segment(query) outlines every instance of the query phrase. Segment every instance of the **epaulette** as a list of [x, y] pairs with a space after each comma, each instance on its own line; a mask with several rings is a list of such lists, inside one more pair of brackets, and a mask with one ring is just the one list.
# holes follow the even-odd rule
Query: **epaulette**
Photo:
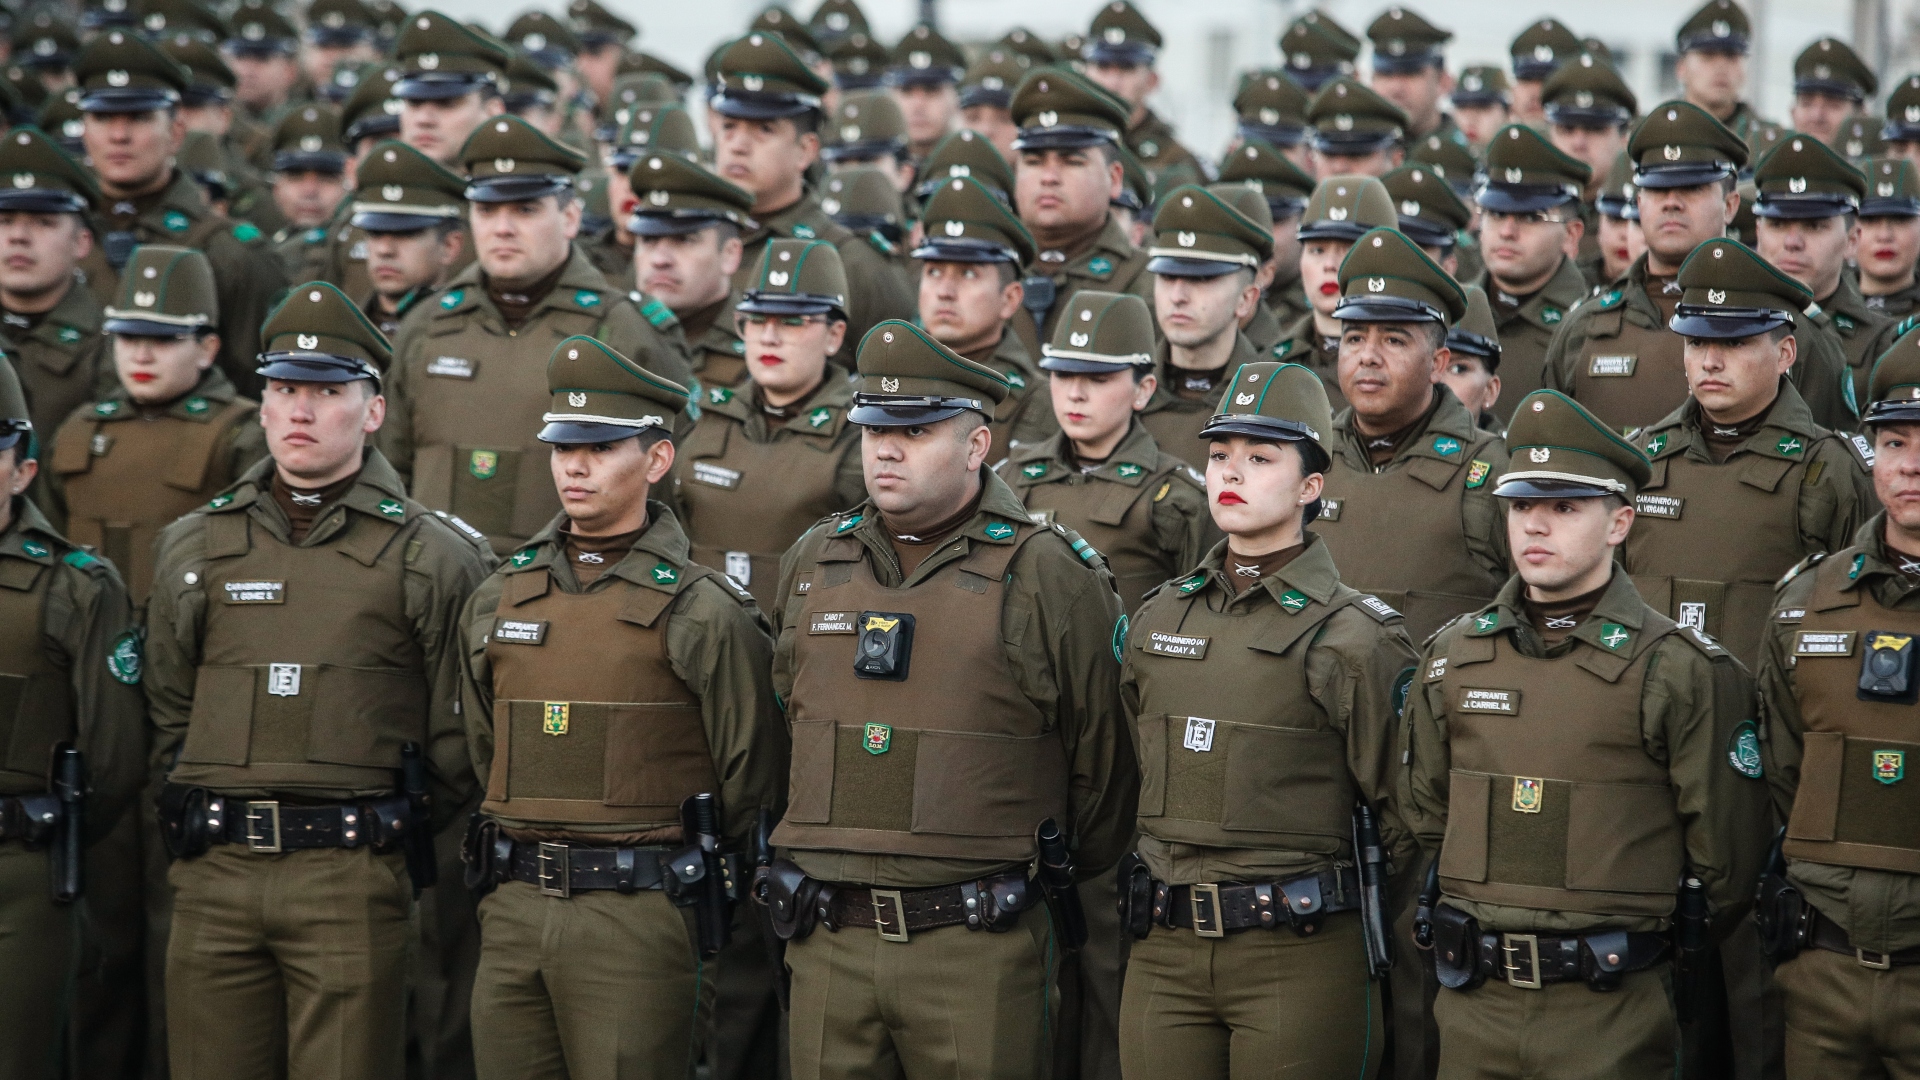
[[1372, 594], [1362, 593], [1356, 598], [1355, 605], [1382, 624], [1389, 624], [1393, 621], [1403, 619], [1402, 614]]
[[1852, 450], [1855, 457], [1868, 472], [1872, 471], [1875, 460], [1875, 452], [1872, 445], [1863, 434], [1855, 433], [1846, 433], [1841, 436], [1848, 447]]
[[1108, 566], [1103, 555], [1075, 531], [1056, 521], [1051, 524], [1051, 530], [1066, 541], [1073, 552], [1077, 555], [1089, 566], [1096, 569], [1104, 569]]
[[488, 540], [485, 534], [476, 529], [459, 517], [443, 511], [434, 510], [434, 516], [449, 523], [459, 532], [475, 543], [484, 546], [488, 544]]
[[106, 573], [106, 565], [97, 557], [79, 548], [75, 548], [66, 552], [61, 561], [71, 567], [98, 575]]
[[678, 324], [677, 315], [659, 299], [638, 290], [629, 292], [629, 298], [637, 305], [641, 315], [657, 330], [664, 330]]
[[1810, 569], [1828, 556], [1829, 552], [1817, 552], [1807, 557], [1788, 570], [1776, 584], [1776, 590], [1782, 588], [1804, 571]]
[[251, 222], [243, 221], [235, 224], [231, 232], [236, 239], [244, 243], [252, 244], [261, 240], [264, 235], [260, 229]]

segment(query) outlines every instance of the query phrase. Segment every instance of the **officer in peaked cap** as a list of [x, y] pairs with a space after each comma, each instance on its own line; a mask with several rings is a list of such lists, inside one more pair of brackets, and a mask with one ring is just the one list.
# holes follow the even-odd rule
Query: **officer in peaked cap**
[[716, 55], [716, 82], [709, 106], [724, 116], [753, 120], [791, 118], [822, 111], [822, 97], [829, 85], [802, 62], [782, 38], [775, 34], [750, 34], [723, 47]]
[[971, 177], [1010, 206], [1015, 180], [1013, 169], [990, 137], [970, 128], [963, 128], [942, 140], [920, 165], [918, 186], [914, 194], [924, 202], [947, 180], [957, 177]]
[[1315, 10], [1296, 18], [1282, 34], [1279, 45], [1287, 71], [1307, 92], [1313, 93], [1333, 77], [1353, 74], [1361, 47], [1360, 40], [1323, 13]]
[[377, 37], [373, 15], [360, 0], [314, 0], [307, 10], [305, 40], [308, 50], [304, 65], [310, 78], [319, 83], [327, 84], [338, 67], [373, 45]]
[[818, 71], [826, 62], [823, 46], [807, 26], [790, 11], [776, 3], [765, 6], [749, 25], [749, 31], [770, 31], [781, 35], [801, 58]]
[[1536, 125], [1543, 119], [1543, 85], [1566, 62], [1582, 52], [1582, 40], [1561, 22], [1548, 18], [1536, 21], [1516, 36], [1510, 47], [1511, 68], [1514, 80], [1513, 97], [1513, 118], [1515, 122]]
[[1380, 177], [1399, 213], [1399, 229], [1432, 259], [1454, 274], [1458, 268], [1458, 257], [1455, 250], [1459, 237], [1472, 220], [1472, 213], [1440, 176], [1421, 166], [1409, 164]]
[[1311, 139], [1316, 154], [1315, 167], [1317, 178], [1351, 174], [1381, 175], [1399, 165], [1404, 157], [1403, 145], [1408, 136], [1408, 116], [1403, 109], [1352, 78], [1343, 75], [1323, 85], [1309, 105], [1307, 119], [1314, 129]]
[[[395, 62], [402, 72], [390, 95], [401, 102], [402, 139], [446, 165], [453, 165], [462, 146], [489, 113], [501, 111], [505, 105], [498, 101], [511, 52], [501, 43], [432, 10], [411, 16], [395, 44]], [[422, 106], [422, 102], [438, 102], [440, 107]]]
[[971, 130], [989, 139], [1002, 155], [1012, 155], [1012, 142], [1017, 132], [1010, 114], [1012, 94], [1034, 63], [1027, 55], [1011, 48], [995, 47], [984, 52], [964, 71], [959, 88], [959, 105], [962, 130]]
[[959, 112], [958, 85], [966, 68], [966, 56], [959, 48], [925, 23], [913, 27], [891, 50], [885, 81], [899, 99], [913, 158], [921, 158], [953, 128]]
[[[27, 330], [9, 329], [11, 359], [32, 407], [31, 417], [43, 439], [48, 438], [73, 411], [87, 401], [112, 364], [95, 330], [100, 320], [100, 301], [68, 272], [57, 302]], [[89, 171], [37, 128], [18, 127], [0, 137], [0, 212], [39, 215], [71, 215], [77, 231], [101, 201], [99, 188]], [[59, 259], [79, 260], [77, 240], [41, 255], [57, 267]]]
[[355, 197], [349, 208], [349, 225], [367, 236], [369, 257], [378, 263], [382, 272], [372, 276], [362, 308], [390, 337], [406, 314], [437, 294], [466, 248], [462, 226], [466, 208], [464, 179], [408, 145], [390, 140], [374, 147], [358, 170]]
[[1306, 114], [1309, 102], [1309, 96], [1294, 79], [1281, 68], [1247, 73], [1232, 103], [1238, 118], [1237, 131], [1241, 140], [1258, 141], [1283, 150], [1294, 151], [1305, 140], [1307, 132]]
[[1904, 157], [1870, 158], [1862, 167], [1868, 181], [1868, 192], [1860, 207], [1861, 237], [1857, 252], [1860, 275], [1859, 287], [1869, 308], [1897, 319], [1910, 314], [1920, 302], [1920, 286], [1915, 286], [1914, 263], [1920, 260], [1920, 171]]
[[1920, 73], [1908, 77], [1894, 86], [1887, 97], [1885, 119], [1882, 136], [1886, 144], [1886, 153], [1902, 156], [1920, 163]]
[[1503, 69], [1492, 65], [1478, 65], [1463, 69], [1449, 97], [1456, 122], [1471, 148], [1476, 152], [1482, 149], [1496, 131], [1514, 117], [1514, 86]]
[[560, 84], [556, 77], [524, 52], [515, 51], [504, 72], [502, 101], [505, 112], [527, 119], [543, 130], [556, 135], [563, 122], [563, 115], [559, 107]]
[[1044, 68], [1031, 71], [1014, 94], [1011, 110], [1020, 132], [1014, 143], [1015, 151], [1073, 149], [1102, 145], [1117, 145], [1127, 118], [1126, 106], [1119, 98], [1081, 74], [1064, 68]]
[[1542, 93], [1549, 133], [1556, 147], [1587, 164], [1596, 177], [1603, 176], [1618, 154], [1627, 147], [1630, 126], [1638, 111], [1637, 98], [1611, 64], [1584, 51], [1564, 64], [1547, 81]]
[[183, 66], [140, 37], [117, 29], [90, 41], [74, 61], [74, 77], [81, 90], [79, 108], [86, 114], [132, 114], [158, 112], [178, 107], [183, 92], [190, 83], [190, 75]]
[[1829, 143], [1834, 142], [1843, 122], [1861, 110], [1864, 103], [1878, 92], [1879, 80], [1872, 70], [1846, 43], [1830, 37], [1822, 37], [1801, 52], [1794, 62], [1794, 102], [1790, 112], [1791, 126], [1795, 131]]
[[1285, 326], [1264, 299], [1272, 290], [1273, 283], [1279, 274], [1279, 239], [1284, 237], [1290, 245], [1295, 242], [1291, 228], [1284, 233], [1275, 228], [1270, 202], [1257, 183], [1251, 186], [1243, 182], [1222, 181], [1207, 186], [1208, 191], [1276, 238], [1274, 248], [1255, 271], [1255, 283], [1262, 295], [1263, 302], [1255, 304], [1239, 318], [1240, 331], [1247, 337], [1257, 353], [1266, 354], [1284, 337]]
[[821, 188], [820, 201], [822, 210], [834, 221], [851, 232], [866, 238], [872, 246], [894, 258], [904, 258], [904, 253], [900, 246], [908, 226], [908, 212], [895, 178], [887, 172], [867, 165], [837, 171], [826, 179]]
[[824, 0], [813, 11], [808, 20], [808, 28], [815, 38], [830, 48], [842, 39], [853, 33], [870, 34], [870, 26], [864, 13], [855, 0]]
[[1428, 165], [1441, 175], [1461, 198], [1471, 200], [1474, 196], [1479, 165], [1474, 151], [1464, 143], [1439, 135], [1431, 135], [1410, 145], [1405, 160]]
[[465, 194], [469, 202], [488, 203], [523, 202], [571, 192], [588, 159], [580, 152], [557, 142], [517, 117], [500, 117], [479, 126], [462, 149], [460, 159], [467, 169], [468, 183]]
[[1081, 52], [1089, 77], [1124, 101], [1129, 111], [1123, 143], [1137, 156], [1151, 177], [1173, 170], [1200, 180], [1203, 174], [1194, 155], [1178, 142], [1174, 129], [1148, 107], [1147, 100], [1160, 83], [1154, 64], [1163, 38], [1129, 0], [1111, 0], [1096, 13]]
[[1333, 316], [1341, 322], [1386, 323], [1430, 322], [1448, 326], [1464, 315], [1466, 300], [1462, 287], [1405, 235], [1392, 228], [1375, 229], [1362, 236], [1342, 262], [1339, 278], [1341, 297]]
[[583, 81], [597, 99], [605, 101], [610, 96], [616, 75], [630, 58], [628, 48], [639, 33], [638, 28], [593, 0], [571, 0], [566, 10], [568, 24], [580, 41], [580, 47], [575, 59], [575, 66]]
[[285, 267], [289, 280], [314, 280], [322, 269], [330, 225], [337, 216], [347, 189], [346, 171], [348, 155], [341, 141], [339, 114], [333, 106], [314, 101], [286, 112], [274, 133], [272, 197], [276, 208], [287, 224], [273, 236], [274, 251]]
[[402, 104], [393, 94], [393, 88], [401, 76], [400, 68], [385, 66], [370, 70], [341, 105], [344, 142], [358, 160], [374, 142], [399, 134]]
[[1746, 59], [1750, 47], [1751, 25], [1745, 10], [1734, 0], [1708, 0], [1684, 22], [1676, 34], [1676, 50], [1681, 56], [1675, 67], [1686, 100], [1706, 110], [1747, 144], [1754, 155], [1783, 129], [1757, 116], [1749, 104], [1739, 99], [1746, 86]]
[[867, 90], [884, 85], [889, 54], [886, 46], [862, 30], [836, 38], [827, 49], [826, 57], [832, 68], [832, 87], [842, 91]]
[[741, 237], [757, 226], [751, 217], [752, 196], [689, 158], [668, 154], [647, 154], [635, 161], [627, 176], [636, 204], [625, 228], [636, 237], [635, 264], [636, 284], [681, 320], [689, 345], [694, 373], [706, 388], [733, 388], [745, 379], [745, 347], [733, 313], [741, 293], [731, 280], [742, 252]]
[[530, 10], [515, 18], [503, 36], [506, 41], [548, 71], [557, 71], [569, 65], [581, 47], [580, 37], [566, 24], [545, 11]]
[[1856, 116], [1843, 122], [1839, 132], [1828, 144], [1854, 163], [1887, 152], [1882, 136], [1882, 125], [1871, 119]]
[[1478, 285], [1466, 285], [1467, 307], [1461, 319], [1448, 330], [1446, 344], [1452, 356], [1440, 379], [1467, 408], [1481, 428], [1495, 434], [1504, 434], [1505, 418], [1493, 411], [1502, 387], [1499, 367], [1502, 357], [1501, 343], [1491, 304], [1484, 289]]
[[1111, 0], [1094, 15], [1081, 56], [1090, 63], [1142, 67], [1151, 67], [1163, 42], [1162, 35], [1129, 0]]
[[1300, 241], [1298, 234], [1302, 214], [1315, 185], [1311, 176], [1278, 150], [1258, 141], [1247, 141], [1226, 156], [1220, 166], [1220, 182], [1242, 184], [1260, 191], [1266, 198], [1274, 241], [1274, 279], [1267, 288], [1266, 303], [1285, 336], [1286, 328], [1310, 310], [1300, 283]]
[[42, 8], [29, 17], [15, 23], [10, 33], [11, 57], [13, 62], [29, 70], [50, 75], [66, 71], [82, 45], [74, 27], [52, 10]]
[[893, 95], [883, 89], [842, 94], [827, 125], [827, 133], [819, 154], [832, 171], [868, 166], [880, 168], [894, 177], [896, 190], [906, 190], [914, 180], [913, 155], [910, 150], [907, 119]]
[[1745, 9], [1733, 0], [1708, 0], [1684, 21], [1676, 33], [1676, 44], [1682, 53], [1695, 50], [1745, 55], [1750, 47], [1751, 23]]
[[147, 0], [141, 6], [143, 10], [138, 25], [150, 39], [157, 41], [176, 33], [186, 34], [205, 42], [217, 44], [228, 36], [228, 25], [218, 14], [192, 0]]
[[1587, 164], [1561, 151], [1532, 128], [1517, 124], [1501, 129], [1487, 149], [1486, 181], [1476, 197], [1482, 211], [1480, 252], [1488, 270], [1485, 280], [1498, 329], [1504, 364], [1501, 395], [1493, 411], [1504, 419], [1523, 397], [1542, 386], [1543, 368], [1552, 340], [1569, 313], [1588, 294], [1588, 285], [1574, 258], [1566, 253], [1583, 241], [1585, 225], [1580, 216], [1581, 200], [1592, 174]]
[[1320, 376], [1337, 412], [1347, 405], [1338, 388], [1337, 365], [1341, 329], [1333, 314], [1340, 297], [1338, 269], [1356, 240], [1373, 228], [1398, 228], [1399, 221], [1394, 201], [1378, 178], [1342, 175], [1321, 181], [1314, 189], [1298, 221], [1300, 288], [1308, 309], [1285, 330], [1285, 336], [1269, 355], [1303, 364]]
[[1404, 110], [1408, 116], [1408, 137], [1413, 140], [1436, 132], [1446, 136], [1456, 129], [1440, 106], [1452, 83], [1446, 72], [1442, 48], [1454, 35], [1449, 31], [1439, 29], [1411, 10], [1394, 5], [1375, 19], [1366, 32], [1373, 46], [1371, 63], [1373, 88]]

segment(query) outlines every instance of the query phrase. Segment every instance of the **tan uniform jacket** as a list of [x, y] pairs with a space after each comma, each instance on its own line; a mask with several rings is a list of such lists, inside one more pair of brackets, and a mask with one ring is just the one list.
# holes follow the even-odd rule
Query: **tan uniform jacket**
[[1170, 345], [1163, 341], [1157, 345], [1156, 366], [1159, 383], [1137, 420], [1152, 435], [1161, 451], [1188, 463], [1204, 465], [1206, 448], [1198, 436], [1209, 419], [1220, 411], [1220, 398], [1242, 364], [1259, 362], [1268, 358], [1256, 352], [1244, 334], [1236, 334], [1234, 347], [1225, 366], [1225, 376], [1206, 391], [1187, 391], [1182, 371], [1172, 366]]
[[1141, 119], [1129, 127], [1125, 137], [1127, 145], [1154, 180], [1156, 190], [1169, 190], [1172, 184], [1189, 182], [1204, 184], [1210, 176], [1208, 168], [1189, 150], [1179, 142], [1173, 127], [1150, 109], [1143, 109]]
[[1075, 253], [1043, 251], [1029, 269], [1030, 274], [1053, 280], [1056, 294], [1042, 324], [1036, 327], [1033, 310], [1023, 307], [1010, 322], [1030, 356], [1041, 356], [1041, 343], [1051, 341], [1060, 314], [1068, 308], [1072, 295], [1083, 290], [1138, 294], [1152, 310], [1154, 302], [1153, 275], [1146, 271], [1147, 252], [1133, 246], [1125, 230], [1109, 215], [1105, 225], [1085, 250]]
[[[1573, 308], [1590, 295], [1591, 287], [1573, 260], [1563, 258], [1553, 277], [1520, 308], [1502, 317], [1503, 307], [1494, 305], [1501, 355], [1498, 371], [1502, 384], [1501, 394], [1492, 411], [1505, 423], [1523, 397], [1544, 385], [1544, 368], [1552, 338]], [[1477, 283], [1492, 294], [1499, 286], [1484, 274]]]
[[1819, 312], [1811, 318], [1815, 325], [1837, 337], [1845, 355], [1849, 370], [1848, 400], [1858, 412], [1869, 399], [1869, 381], [1873, 364], [1899, 337], [1898, 319], [1870, 306], [1848, 274], [1843, 273], [1836, 291], [1819, 305]]
[[76, 281], [57, 305], [41, 316], [36, 326], [30, 330], [10, 324], [4, 330], [14, 345], [15, 367], [27, 397], [29, 414], [39, 441], [44, 447], [67, 417], [115, 379], [109, 338], [102, 334], [103, 311], [101, 303], [80, 281]]

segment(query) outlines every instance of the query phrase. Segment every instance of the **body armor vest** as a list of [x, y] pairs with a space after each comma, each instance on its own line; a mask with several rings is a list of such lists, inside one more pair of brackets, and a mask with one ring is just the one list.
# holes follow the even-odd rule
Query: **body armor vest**
[[1146, 475], [1137, 487], [1103, 478], [1072, 475], [1047, 483], [1020, 485], [1019, 469], [1015, 467], [1011, 481], [1029, 509], [1076, 531], [1107, 560], [1124, 612], [1137, 611], [1147, 591], [1189, 568], [1174, 565], [1155, 540], [1151, 517], [1154, 497], [1164, 484], [1175, 483], [1167, 468]]
[[[495, 745], [483, 812], [514, 820], [556, 825], [579, 824], [622, 826], [638, 831], [679, 823], [679, 805], [688, 795], [719, 790], [698, 698], [673, 671], [666, 648], [667, 610], [677, 596], [616, 579], [598, 589], [572, 594], [553, 587], [548, 570], [508, 574], [486, 651], [493, 675]], [[706, 572], [690, 566], [680, 574], [682, 588]]]
[[[1865, 587], [1843, 590], [1852, 561], [1843, 553], [1815, 566], [1815, 587], [1791, 643], [1789, 670], [1805, 727], [1799, 783], [1783, 847], [1790, 859], [1920, 875], [1920, 710], [1911, 700], [1916, 635], [1920, 635], [1920, 612], [1882, 608]], [[1906, 699], [1862, 691], [1863, 668], [1876, 652], [1905, 663], [1910, 685]]]
[[1588, 322], [1589, 333], [1575, 362], [1569, 394], [1612, 428], [1645, 427], [1659, 422], [1689, 397], [1683, 361], [1683, 338], [1665, 328], [1645, 328], [1624, 319], [1625, 305], [1597, 313]]
[[[233, 479], [215, 467], [225, 437], [236, 426], [250, 421], [259, 408], [253, 402], [236, 399], [202, 422], [167, 416], [150, 419], [111, 420], [90, 414], [75, 417], [59, 429], [50, 464], [62, 480], [69, 513], [67, 536], [77, 544], [92, 546], [122, 570], [135, 606], [144, 605], [153, 578], [155, 541], [161, 528], [207, 502]], [[125, 406], [115, 416], [133, 411]]]
[[188, 786], [374, 788], [392, 786], [403, 742], [426, 742], [428, 695], [423, 654], [405, 606], [404, 544], [395, 543], [402, 525], [346, 510], [347, 526], [324, 544], [296, 547], [275, 539], [242, 508], [206, 515], [202, 642], [189, 727], [173, 779]]
[[46, 792], [54, 745], [76, 738], [75, 714], [68, 673], [59, 669], [47, 657], [44, 642], [44, 605], [56, 569], [22, 558], [0, 556], [0, 752], [0, 796]]
[[1686, 849], [1667, 771], [1644, 750], [1641, 721], [1642, 690], [1655, 642], [1675, 628], [1671, 622], [1649, 612], [1637, 655], [1628, 658], [1576, 640], [1571, 654], [1555, 658], [1531, 658], [1514, 649], [1507, 633], [1454, 639], [1437, 678], [1431, 661], [1426, 681], [1444, 685], [1451, 757], [1449, 812], [1439, 872], [1446, 893], [1479, 902], [1550, 911], [1662, 917], [1672, 914]]
[[[1006, 657], [1002, 626], [1007, 570], [1020, 546], [1040, 531], [1026, 525], [1008, 545], [980, 544], [910, 588], [887, 588], [874, 578], [865, 548], [855, 537], [830, 538], [822, 549], [794, 630], [793, 685], [788, 706], [793, 740], [788, 812], [773, 840], [794, 848], [982, 860], [1027, 860], [1035, 856], [1034, 830], [1045, 817], [1065, 818], [1070, 777], [1063, 743], [1047, 718], [1020, 689]], [[890, 620], [911, 614], [915, 621], [907, 677], [900, 681], [857, 678], [854, 666], [868, 613]]]
[[[1214, 402], [1175, 395], [1163, 390], [1167, 402], [1165, 406], [1137, 414], [1137, 420], [1154, 438], [1156, 444], [1163, 452], [1187, 462], [1195, 462], [1203, 471], [1206, 463], [1206, 444], [1199, 439], [1199, 434], [1217, 410]], [[1170, 368], [1167, 374], [1178, 377]], [[1224, 393], [1224, 383], [1218, 390]]]
[[684, 507], [692, 561], [728, 574], [751, 592], [764, 611], [777, 610], [779, 563], [787, 548], [820, 519], [845, 509], [834, 493], [842, 456], [848, 449], [829, 438], [789, 435], [761, 441], [750, 439], [741, 423], [710, 411], [682, 441], [677, 455], [686, 462], [678, 467], [682, 480], [677, 493]]
[[[1341, 586], [1329, 603], [1292, 614], [1277, 602], [1239, 605], [1228, 611], [1214, 611], [1206, 601], [1214, 585], [1191, 595], [1163, 591], [1127, 631], [1141, 690], [1137, 741], [1141, 756], [1140, 830], [1158, 840], [1225, 848], [1260, 848], [1336, 855], [1347, 844], [1356, 791], [1347, 766], [1346, 739], [1308, 689], [1305, 656], [1325, 619], [1361, 595]], [[1258, 686], [1258, 693], [1233, 691]], [[1205, 717], [1184, 714], [1203, 709]]]

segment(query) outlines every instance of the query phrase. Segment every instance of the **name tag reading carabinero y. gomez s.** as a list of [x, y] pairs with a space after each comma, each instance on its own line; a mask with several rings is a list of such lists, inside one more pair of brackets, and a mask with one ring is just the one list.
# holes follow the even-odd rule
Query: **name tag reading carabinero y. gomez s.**
[[857, 634], [857, 613], [850, 611], [813, 612], [808, 629], [808, 634]]
[[737, 487], [742, 475], [739, 471], [705, 462], [695, 462], [693, 468], [693, 478], [696, 482], [725, 489], [731, 490]]
[[1842, 657], [1852, 656], [1856, 631], [1835, 632], [1800, 631], [1795, 633], [1793, 641], [1793, 655], [1797, 657], [1833, 656]]
[[1590, 359], [1589, 375], [1595, 377], [1629, 377], [1633, 375], [1637, 362], [1637, 355], [1619, 355], [1596, 355]]
[[1208, 636], [1194, 636], [1157, 632], [1152, 632], [1146, 643], [1146, 651], [1157, 655], [1198, 660], [1204, 660], [1210, 640]]
[[549, 625], [548, 620], [534, 621], [499, 619], [494, 634], [494, 639], [502, 643], [532, 645], [542, 645]]
[[252, 580], [224, 582], [225, 602], [229, 604], [283, 604], [285, 585], [283, 581]]
[[1516, 715], [1521, 698], [1518, 690], [1463, 688], [1459, 709], [1463, 712], [1487, 713]]

